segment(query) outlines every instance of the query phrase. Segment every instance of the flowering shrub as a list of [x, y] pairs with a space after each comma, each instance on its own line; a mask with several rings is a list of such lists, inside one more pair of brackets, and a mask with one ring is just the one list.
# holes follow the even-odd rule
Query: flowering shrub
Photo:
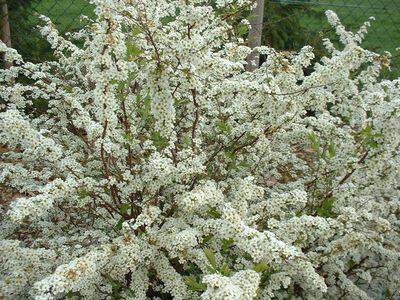
[[[379, 55], [359, 47], [369, 23], [364, 24], [358, 33], [347, 32], [333, 12], [326, 13], [344, 45], [342, 49], [335, 49], [328, 39], [324, 42], [331, 55], [314, 64], [312, 49], [306, 46], [297, 54], [279, 53], [268, 47], [257, 49], [268, 56], [266, 62], [254, 72], [244, 72], [245, 59], [251, 51], [230, 24], [230, 19], [251, 1], [218, 0], [212, 7], [208, 1], [194, 0], [95, 0], [97, 20], [70, 39], [83, 40], [82, 48], [61, 37], [48, 19], [41, 31], [53, 47], [58, 60], [35, 64], [24, 62], [16, 51], [1, 45], [1, 49], [15, 66], [1, 72], [1, 87], [0, 140], [2, 144], [0, 184], [17, 190], [21, 196], [3, 207], [0, 247], [0, 297], [8, 299], [28, 298], [43, 299], [79, 298], [90, 299], [267, 299], [275, 298], [326, 299], [398, 298], [400, 279], [399, 197], [400, 81], [381, 80], [379, 73], [389, 62], [389, 55]], [[47, 114], [37, 114], [31, 104], [44, 100], [48, 102]], [[313, 63], [314, 71], [305, 77], [303, 70]], [[21, 76], [30, 84], [18, 83]]]

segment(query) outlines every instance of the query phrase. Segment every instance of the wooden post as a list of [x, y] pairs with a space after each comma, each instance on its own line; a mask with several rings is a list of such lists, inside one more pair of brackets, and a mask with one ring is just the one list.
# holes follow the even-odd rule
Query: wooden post
[[[1, 40], [9, 47], [11, 47], [11, 36], [9, 20], [9, 15], [8, 8], [6, 0], [2, 0], [1, 3]], [[4, 67], [7, 68], [11, 67], [13, 65], [9, 62], [4, 62]], [[3, 56], [3, 60], [5, 61], [4, 58]]]
[[[264, 7], [264, 0], [257, 0], [257, 6], [252, 10], [250, 22], [251, 28], [249, 32], [248, 41], [248, 46], [253, 49], [253, 48], [261, 46], [262, 32], [263, 27]], [[246, 68], [247, 71], [253, 71], [258, 68], [259, 64], [259, 55], [256, 51], [252, 51], [246, 59], [247, 63]], [[254, 61], [254, 66], [253, 64]]]

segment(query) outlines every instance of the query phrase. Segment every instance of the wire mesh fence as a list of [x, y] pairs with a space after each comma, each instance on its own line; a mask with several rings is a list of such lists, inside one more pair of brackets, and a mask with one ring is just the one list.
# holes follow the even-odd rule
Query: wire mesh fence
[[[324, 13], [328, 9], [333, 10], [337, 13], [346, 27], [352, 30], [357, 30], [360, 25], [370, 17], [374, 15], [375, 19], [364, 43], [365, 47], [379, 53], [389, 50], [393, 55], [393, 68], [398, 75], [400, 68], [399, 52], [395, 49], [400, 46], [400, 0], [266, 0], [263, 35], [263, 43], [284, 50], [295, 50], [306, 44], [311, 44], [317, 51], [323, 52], [321, 41], [323, 37], [329, 37], [334, 39], [333, 31], [327, 22]], [[82, 25], [79, 19], [81, 15], [93, 16], [93, 8], [87, 0], [0, 0], [1, 7], [0, 16], [2, 21], [1, 30], [1, 39], [15, 48], [28, 60], [39, 61], [51, 57], [49, 46], [40, 36], [36, 28], [39, 23], [38, 15], [42, 14], [50, 17], [61, 33], [79, 29]]]
[[[51, 57], [51, 51], [47, 42], [41, 36], [38, 30], [38, 26], [42, 23], [39, 18], [39, 15], [44, 15], [50, 18], [60, 32], [64, 33], [77, 30], [83, 25], [79, 18], [83, 15], [93, 16], [93, 7], [88, 1], [84, 0], [0, 0], [1, 6], [0, 16], [2, 21], [1, 35], [1, 39], [17, 49], [22, 56], [28, 60], [35, 61], [40, 61]], [[8, 25], [10, 31], [4, 30]]]
[[[400, 47], [400, 0], [294, 0], [271, 0], [272, 5], [276, 5], [281, 7], [292, 7], [292, 14], [288, 18], [297, 18], [297, 25], [295, 29], [297, 35], [302, 35], [302, 44], [310, 44], [318, 50], [321, 50], [321, 38], [328, 37], [335, 40], [335, 35], [325, 16], [325, 10], [332, 10], [336, 12], [345, 26], [352, 31], [357, 31], [361, 25], [372, 16], [375, 20], [371, 22], [371, 26], [363, 43], [363, 47], [379, 53], [386, 51], [392, 52], [392, 63], [394, 72], [399, 76], [400, 68], [400, 51], [395, 50]], [[268, 29], [268, 22], [272, 21], [276, 27], [281, 26], [284, 20], [272, 16], [272, 20], [265, 20]], [[269, 31], [274, 31], [274, 29], [269, 29]]]

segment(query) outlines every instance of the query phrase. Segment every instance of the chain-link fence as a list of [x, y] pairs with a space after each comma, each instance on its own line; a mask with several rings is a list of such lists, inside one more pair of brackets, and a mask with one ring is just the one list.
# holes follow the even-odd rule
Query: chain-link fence
[[48, 44], [41, 36], [37, 28], [41, 22], [38, 16], [43, 15], [48, 16], [56, 26], [59, 31], [63, 33], [79, 29], [83, 25], [79, 18], [83, 15], [93, 16], [93, 7], [88, 1], [84, 0], [0, 0], [1, 8], [0, 15], [2, 22], [2, 26], [0, 30], [2, 40], [16, 48], [22, 56], [28, 60], [36, 61], [40, 61], [51, 57], [51, 52]]
[[[323, 55], [323, 49], [320, 43], [323, 37], [335, 38], [333, 31], [327, 23], [324, 13], [328, 9], [333, 10], [337, 13], [346, 27], [352, 30], [357, 30], [360, 25], [370, 17], [374, 15], [375, 19], [365, 41], [364, 46], [376, 52], [390, 51], [393, 55], [393, 67], [398, 75], [400, 68], [399, 52], [395, 49], [400, 46], [400, 0], [266, 0], [264, 22], [263, 43], [284, 50], [295, 50], [306, 44], [310, 44]], [[93, 15], [93, 9], [87, 0], [0, 0], [1, 6], [0, 16], [2, 21], [1, 34], [2, 40], [10, 44], [20, 52], [26, 59], [36, 61], [46, 59], [51, 55], [47, 44], [40, 36], [35, 28], [39, 23], [37, 15], [43, 14], [51, 18], [61, 32], [73, 31], [82, 26], [80, 15]]]
[[[293, 29], [297, 36], [301, 36], [301, 44], [310, 44], [315, 47], [317, 52], [322, 50], [321, 40], [326, 36], [334, 40], [336, 37], [333, 30], [326, 20], [325, 13], [326, 10], [332, 10], [336, 12], [345, 26], [352, 31], [357, 31], [361, 25], [371, 17], [374, 17], [363, 44], [364, 47], [373, 51], [380, 53], [387, 51], [392, 52], [392, 61], [393, 71], [392, 75], [399, 76], [400, 70], [400, 51], [395, 50], [400, 47], [400, 0], [291, 0], [270, 0], [270, 9], [273, 10], [272, 6], [276, 6], [281, 8], [285, 7], [290, 13], [287, 18], [296, 20], [296, 25]], [[266, 24], [267, 32], [275, 32], [286, 20], [275, 13], [266, 20]], [[290, 39], [286, 39], [285, 47], [294, 48], [299, 48], [300, 44], [290, 45]], [[275, 43], [271, 43], [273, 47]]]

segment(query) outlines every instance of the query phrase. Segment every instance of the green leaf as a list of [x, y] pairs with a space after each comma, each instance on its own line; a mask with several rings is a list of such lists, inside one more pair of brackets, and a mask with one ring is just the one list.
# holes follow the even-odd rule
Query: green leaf
[[220, 273], [225, 276], [229, 276], [232, 272], [232, 271], [227, 263], [224, 263], [222, 267], [220, 269]]
[[194, 275], [190, 275], [190, 276], [185, 277], [185, 282], [189, 288], [189, 289], [197, 292], [201, 292], [203, 291], [207, 288], [206, 284], [202, 283], [203, 282], [198, 282], [195, 276]]
[[236, 29], [238, 36], [244, 37], [242, 36], [245, 36], [248, 32], [248, 26], [244, 25], [240, 25], [238, 26], [237, 27], [237, 31]]
[[274, 274], [275, 271], [271, 270], [266, 270], [262, 272], [261, 275], [260, 285], [263, 286], [267, 284], [267, 282], [269, 282], [271, 275]]
[[135, 36], [136, 36], [143, 32], [142, 28], [136, 25], [134, 25], [132, 31], [132, 35]]
[[127, 54], [128, 58], [131, 58], [136, 57], [143, 53], [142, 49], [137, 45], [134, 43], [130, 41], [128, 41], [126, 45], [127, 49]]
[[377, 141], [376, 141], [372, 139], [366, 139], [365, 143], [367, 143], [365, 144], [371, 148], [375, 149], [379, 146], [378, 145]]
[[206, 248], [204, 249], [203, 249], [205, 256], [206, 254], [207, 259], [212, 267], [213, 267], [214, 270], [217, 270], [217, 263], [215, 255], [210, 249]]
[[237, 157], [235, 152], [231, 150], [225, 150], [224, 152], [225, 156], [232, 160], [236, 160], [236, 156]]
[[222, 247], [221, 247], [223, 252], [227, 252], [232, 244], [234, 243], [234, 241], [231, 237], [230, 239], [223, 239], [222, 242]]
[[200, 268], [194, 263], [189, 262], [188, 265], [187, 273], [188, 272], [190, 274], [200, 274], [201, 272]]
[[209, 215], [215, 219], [217, 219], [221, 218], [222, 214], [216, 210], [216, 208], [209, 206], [209, 212], [208, 210]]
[[81, 199], [86, 198], [84, 197], [90, 196], [90, 192], [85, 188], [79, 188], [77, 191], [78, 197]]
[[261, 273], [267, 270], [268, 268], [268, 267], [267, 263], [263, 262], [262, 262], [255, 264], [253, 268], [255, 272]]
[[113, 289], [120, 289], [122, 288], [122, 284], [115, 280], [109, 275], [106, 275], [107, 281], [109, 282]]
[[132, 142], [133, 141], [133, 137], [132, 133], [128, 132], [125, 133], [124, 131], [123, 135], [124, 139], [128, 141], [128, 142]]
[[245, 168], [249, 168], [251, 165], [246, 161], [242, 161], [237, 165], [240, 167]]
[[333, 211], [334, 204], [336, 199], [334, 197], [330, 197], [326, 199], [325, 199], [321, 205], [322, 206], [318, 207], [316, 211], [318, 216], [323, 217], [334, 217], [335, 215]]
[[190, 136], [186, 135], [184, 135], [182, 139], [182, 141], [183, 145], [187, 147], [191, 145], [191, 140]]
[[218, 122], [217, 125], [221, 132], [225, 133], [229, 133], [231, 132], [231, 128], [228, 123], [225, 122], [221, 120], [221, 121]]
[[336, 153], [335, 152], [335, 147], [333, 143], [331, 142], [329, 145], [329, 154], [330, 158], [333, 158], [334, 157]]
[[66, 299], [72, 299], [75, 295], [76, 294], [72, 291], [70, 291], [65, 295], [66, 297]]
[[312, 132], [308, 134], [308, 136], [311, 142], [311, 146], [313, 150], [317, 152], [319, 155], [320, 149], [320, 142], [317, 137], [315, 133], [313, 132]]
[[143, 104], [141, 101], [140, 95], [137, 95], [136, 100], [139, 107], [139, 115], [145, 120], [149, 119], [151, 116], [151, 99], [149, 95], [147, 95], [143, 100]]
[[201, 244], [205, 244], [210, 241], [213, 237], [213, 236], [211, 233], [210, 235], [204, 236]]
[[163, 138], [159, 132], [154, 131], [151, 136], [153, 143], [156, 147], [159, 151], [169, 145], [167, 139]]
[[72, 93], [73, 91], [73, 86], [71, 85], [67, 85], [64, 87], [65, 89], [68, 93]]
[[121, 205], [119, 209], [121, 213], [122, 214], [126, 214], [131, 207], [131, 204], [129, 203], [125, 203]]
[[121, 217], [115, 226], [115, 227], [117, 230], [121, 230], [122, 229], [122, 225], [125, 220], [125, 218]]
[[380, 138], [382, 138], [384, 135], [381, 133], [373, 133], [373, 126], [370, 124], [369, 124], [361, 131], [361, 135], [362, 135], [364, 139], [363, 140], [364, 145], [374, 149], [378, 147], [379, 145], [378, 141], [375, 139]]
[[175, 17], [171, 16], [167, 16], [160, 19], [162, 25], [164, 25], [164, 26], [171, 22], [173, 22], [175, 19]]

